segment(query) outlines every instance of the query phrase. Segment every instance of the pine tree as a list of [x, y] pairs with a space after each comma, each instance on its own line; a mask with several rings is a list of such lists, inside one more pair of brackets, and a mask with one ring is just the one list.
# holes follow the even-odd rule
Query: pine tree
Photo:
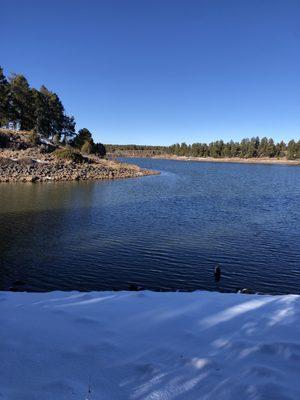
[[266, 156], [271, 158], [275, 157], [276, 153], [276, 148], [274, 142], [274, 141], [271, 137], [268, 141], [267, 150]]
[[[298, 147], [296, 142], [294, 140], [290, 140], [287, 147], [287, 157], [288, 159], [293, 160], [297, 158]], [[298, 143], [299, 145], [299, 142]], [[300, 157], [300, 154], [299, 155]]]
[[105, 146], [101, 143], [97, 143], [95, 144], [94, 144], [93, 148], [93, 152], [98, 155], [98, 156], [103, 157], [106, 155], [106, 150]]
[[5, 124], [9, 123], [9, 84], [3, 72], [3, 70], [0, 66], [0, 127]]
[[268, 143], [269, 143], [267, 138], [265, 137], [263, 137], [260, 142], [259, 149], [258, 154], [259, 152], [259, 157], [263, 157], [267, 155], [268, 149]]
[[74, 143], [73, 141], [75, 147], [80, 148], [87, 142], [91, 142], [92, 140], [92, 135], [90, 131], [86, 128], [83, 128], [79, 130], [78, 133], [74, 139]]
[[63, 141], [66, 142], [73, 138], [75, 135], [75, 125], [76, 127], [75, 119], [73, 116], [69, 116], [65, 115], [64, 118], [62, 134], [63, 136]]
[[275, 147], [276, 157], [284, 157], [285, 155], [286, 149], [286, 145], [282, 140], [279, 144], [278, 142]]
[[63, 105], [57, 94], [50, 91], [44, 86], [42, 86], [39, 91], [35, 91], [35, 128], [38, 132], [47, 137], [55, 137], [61, 140], [62, 136], [65, 142], [75, 134], [75, 122], [74, 117], [70, 117], [66, 115]]
[[21, 130], [32, 130], [35, 124], [34, 101], [34, 96], [26, 78], [22, 75], [13, 75], [10, 79], [10, 100], [11, 104], [10, 117], [12, 121], [19, 125]]
[[49, 138], [52, 134], [52, 127], [51, 114], [49, 104], [48, 91], [43, 85], [39, 91], [34, 89], [33, 93], [35, 101], [35, 124], [34, 129], [42, 135]]
[[50, 92], [49, 102], [49, 106], [51, 118], [52, 120], [52, 135], [59, 135], [59, 137], [61, 137], [63, 133], [65, 121], [65, 111], [63, 105], [61, 101], [56, 93]]

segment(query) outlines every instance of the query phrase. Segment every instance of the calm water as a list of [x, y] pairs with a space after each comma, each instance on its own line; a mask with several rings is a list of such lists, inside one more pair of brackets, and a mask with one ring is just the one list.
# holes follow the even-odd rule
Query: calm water
[[0, 289], [8, 289], [17, 279], [24, 282], [22, 289], [38, 291], [49, 290], [87, 290], [126, 289], [131, 282], [149, 289], [191, 290], [196, 289], [215, 289], [212, 271], [216, 262], [221, 263], [223, 274], [220, 290], [234, 290], [243, 287], [270, 293], [300, 293], [300, 167], [205, 163], [142, 159], [130, 160], [141, 166], [161, 171], [161, 175], [128, 180], [104, 182], [41, 184], [0, 184]]

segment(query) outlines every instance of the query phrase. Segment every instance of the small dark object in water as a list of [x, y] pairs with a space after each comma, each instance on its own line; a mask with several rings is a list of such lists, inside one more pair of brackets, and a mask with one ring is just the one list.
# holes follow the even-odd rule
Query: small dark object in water
[[242, 290], [241, 288], [238, 292], [238, 293], [247, 294], [255, 294], [257, 293], [253, 290], [248, 288], [243, 288]]
[[219, 282], [221, 278], [221, 268], [219, 264], [217, 264], [214, 270], [214, 275], [216, 283], [217, 282]]
[[129, 287], [129, 291], [138, 291], [143, 289], [135, 284], [130, 284]]

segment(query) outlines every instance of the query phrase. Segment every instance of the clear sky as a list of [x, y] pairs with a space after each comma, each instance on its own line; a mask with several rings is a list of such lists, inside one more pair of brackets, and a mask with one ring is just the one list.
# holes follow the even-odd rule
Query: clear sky
[[168, 144], [186, 142], [238, 139], [249, 136], [271, 136], [277, 140], [300, 139], [300, 0], [89, 0], [2, 0], [0, 28], [0, 64], [8, 75], [10, 72], [23, 73], [36, 88], [43, 84], [59, 94], [68, 112], [76, 117], [77, 128], [88, 127], [95, 135], [96, 139], [106, 143]]

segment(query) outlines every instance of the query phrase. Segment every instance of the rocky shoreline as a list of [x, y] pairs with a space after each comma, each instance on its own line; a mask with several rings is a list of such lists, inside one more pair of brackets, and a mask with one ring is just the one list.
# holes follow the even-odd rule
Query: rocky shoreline
[[[1, 133], [6, 135], [8, 139], [8, 145], [4, 148], [0, 148], [0, 182], [43, 182], [100, 180], [109, 179], [116, 179], [133, 178], [150, 175], [158, 174], [158, 172], [143, 169], [135, 165], [122, 163], [117, 161], [112, 161], [104, 159], [94, 155], [79, 154], [81, 161], [77, 162], [70, 160], [62, 160], [58, 158], [54, 150], [49, 151], [49, 144], [36, 146], [28, 145], [27, 136], [21, 133], [14, 134], [1, 131]], [[60, 150], [66, 149], [68, 147], [58, 146]]]
[[9, 158], [0, 157], [0, 182], [40, 182], [63, 181], [71, 181], [75, 180], [79, 181], [92, 180], [115, 179], [132, 178], [156, 174], [159, 172], [144, 170], [134, 165], [126, 164], [121, 164], [109, 161], [104, 161], [96, 163], [83, 165], [72, 163], [56, 162], [58, 163], [45, 162], [26, 158], [18, 160], [13, 160]]

